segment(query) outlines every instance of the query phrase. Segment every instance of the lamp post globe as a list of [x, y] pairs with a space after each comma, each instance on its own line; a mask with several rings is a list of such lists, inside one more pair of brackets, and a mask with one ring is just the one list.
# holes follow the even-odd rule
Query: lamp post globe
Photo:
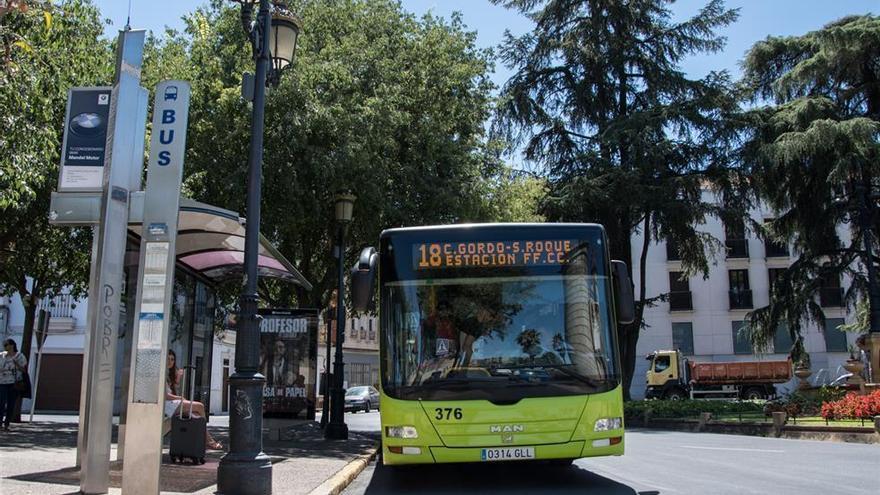
[[[269, 495], [272, 491], [272, 466], [270, 458], [262, 451], [262, 403], [265, 378], [259, 371], [260, 343], [260, 322], [257, 310], [259, 303], [258, 290], [258, 256], [260, 233], [260, 218], [264, 119], [266, 86], [278, 84], [281, 71], [291, 63], [301, 26], [284, 5], [266, 0], [236, 0], [241, 6], [241, 22], [250, 40], [256, 65], [253, 83], [253, 108], [248, 168], [244, 272], [245, 284], [239, 298], [239, 310], [235, 354], [235, 373], [229, 378], [231, 401], [229, 425], [230, 439], [229, 451], [221, 458], [217, 472], [218, 492], [222, 494], [251, 495]], [[278, 66], [273, 65], [271, 47], [273, 13], [270, 4], [289, 20], [279, 23], [274, 38], [279, 59]], [[254, 7], [259, 4], [256, 20], [252, 22]], [[287, 57], [282, 67], [279, 57]]]
[[339, 193], [334, 200], [335, 216], [338, 226], [338, 245], [336, 250], [338, 263], [337, 310], [336, 343], [334, 365], [334, 377], [330, 403], [330, 420], [325, 429], [325, 438], [343, 440], [348, 438], [348, 428], [344, 421], [344, 397], [343, 380], [344, 376], [343, 343], [345, 335], [344, 272], [345, 234], [353, 216], [353, 208], [356, 197], [349, 193]]

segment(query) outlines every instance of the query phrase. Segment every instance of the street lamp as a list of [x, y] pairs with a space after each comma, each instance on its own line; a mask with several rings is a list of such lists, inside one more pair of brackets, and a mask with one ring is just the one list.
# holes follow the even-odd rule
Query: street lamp
[[[272, 492], [272, 467], [270, 459], [262, 450], [262, 400], [265, 377], [259, 373], [260, 322], [257, 313], [259, 299], [257, 290], [258, 272], [258, 260], [265, 95], [266, 86], [277, 86], [282, 71], [292, 62], [301, 25], [283, 3], [260, 0], [255, 23], [251, 21], [256, 0], [237, 0], [241, 5], [241, 21], [252, 45], [256, 68], [253, 80], [253, 107], [248, 174], [244, 270], [245, 284], [239, 299], [240, 317], [238, 321], [235, 357], [235, 373], [229, 378], [232, 409], [229, 422], [230, 432], [230, 450], [220, 461], [218, 469], [218, 492], [225, 494], [266, 495]], [[270, 10], [270, 2], [276, 8]]]
[[334, 378], [330, 404], [331, 408], [330, 421], [325, 430], [325, 437], [329, 439], [348, 439], [348, 428], [344, 421], [344, 391], [342, 387], [344, 374], [343, 351], [342, 346], [344, 338], [345, 319], [344, 296], [344, 268], [345, 236], [348, 226], [352, 219], [355, 196], [347, 193], [341, 193], [335, 197], [335, 216], [338, 226], [338, 243], [336, 251], [338, 262], [338, 275], [336, 333], [336, 343], [334, 365]]

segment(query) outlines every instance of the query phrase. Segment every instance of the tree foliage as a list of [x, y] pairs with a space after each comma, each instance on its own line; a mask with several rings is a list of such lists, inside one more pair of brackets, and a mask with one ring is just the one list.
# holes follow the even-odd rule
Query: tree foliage
[[[467, 30], [457, 15], [448, 21], [429, 15], [419, 19], [404, 12], [398, 2], [347, 0], [338, 2], [300, 1], [290, 5], [302, 17], [304, 26], [293, 65], [282, 77], [280, 86], [269, 91], [266, 108], [262, 230], [316, 287], [312, 293], [264, 284], [263, 293], [274, 303], [321, 307], [335, 281], [333, 198], [338, 190], [352, 190], [358, 197], [348, 243], [348, 260], [364, 246], [376, 244], [380, 231], [388, 227], [523, 217], [534, 218], [535, 184], [509, 175], [498, 157], [497, 146], [486, 139], [484, 125], [491, 111], [490, 53], [475, 47], [475, 34]], [[186, 31], [152, 39], [144, 78], [184, 77], [194, 83], [185, 171], [185, 190], [197, 199], [238, 211], [244, 216], [247, 159], [250, 131], [250, 105], [240, 97], [240, 74], [253, 70], [250, 48], [240, 24], [238, 8], [215, 2], [186, 16]], [[515, 192], [520, 189], [530, 192], [524, 201]]]
[[762, 200], [779, 213], [766, 232], [772, 238], [792, 241], [799, 256], [774, 287], [769, 305], [750, 313], [748, 330], [757, 345], [771, 341], [779, 323], [786, 323], [796, 346], [793, 351], [796, 358], [803, 353], [802, 324], [815, 321], [824, 328], [824, 314], [816, 296], [825, 281], [848, 275], [853, 282], [845, 294], [845, 306], [852, 308], [860, 298], [867, 298], [866, 255], [862, 242], [864, 234], [870, 237], [876, 248], [878, 224], [876, 197], [880, 166], [880, 17], [870, 15], [845, 17], [811, 33], [790, 37], [770, 37], [752, 46], [745, 59], [742, 89], [751, 101], [764, 104], [745, 115], [745, 138], [739, 159], [744, 176], [749, 176], [755, 199]]
[[680, 248], [684, 268], [689, 272], [708, 272], [707, 254], [717, 249], [717, 240], [694, 230], [707, 215], [721, 214], [717, 206], [703, 201], [702, 189], [708, 182], [719, 188], [727, 187], [725, 143], [729, 140], [728, 129], [720, 124], [737, 108], [725, 73], [712, 73], [700, 80], [689, 79], [679, 68], [680, 61], [689, 54], [720, 51], [725, 40], [714, 32], [737, 19], [736, 11], [726, 9], [721, 0], [712, 0], [692, 18], [673, 23], [668, 0], [492, 0], [528, 15], [535, 25], [532, 31], [518, 38], [508, 34], [501, 53], [504, 62], [516, 72], [503, 89], [497, 129], [524, 147], [525, 156], [549, 177], [549, 193], [543, 208], [549, 220], [594, 221], [604, 224], [610, 238], [612, 255], [633, 267], [630, 242], [632, 234], [640, 229], [645, 237], [640, 264], [642, 268], [637, 324], [623, 329], [622, 350], [626, 396], [634, 369], [642, 310], [646, 304], [644, 264], [649, 242], [664, 238], [672, 239]]
[[18, 2], [19, 8], [0, 14], [0, 50], [4, 55], [0, 77], [0, 295], [18, 294], [23, 302], [25, 315], [21, 351], [27, 355], [30, 350], [36, 310], [40, 299], [66, 291], [77, 297], [85, 294], [89, 269], [89, 255], [91, 248], [91, 230], [49, 226], [48, 221], [50, 193], [56, 186], [68, 89], [75, 86], [107, 85], [110, 81], [112, 55], [109, 44], [101, 39], [102, 25], [97, 9], [87, 0], [71, 0], [53, 4], [38, 2]]

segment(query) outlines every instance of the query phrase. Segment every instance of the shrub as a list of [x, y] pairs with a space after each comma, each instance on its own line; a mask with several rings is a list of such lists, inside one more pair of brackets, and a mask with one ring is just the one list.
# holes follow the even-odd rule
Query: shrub
[[821, 408], [821, 416], [827, 420], [856, 419], [871, 419], [876, 416], [880, 416], [880, 389], [868, 395], [862, 396], [852, 392], [845, 395], [842, 399], [824, 403]]
[[626, 421], [643, 420], [645, 411], [651, 410], [652, 417], [674, 419], [696, 417], [703, 412], [709, 412], [713, 415], [762, 412], [762, 403], [745, 401], [741, 402], [686, 400], [679, 401], [661, 400], [646, 400], [644, 401], [632, 401], [624, 403], [624, 413]]

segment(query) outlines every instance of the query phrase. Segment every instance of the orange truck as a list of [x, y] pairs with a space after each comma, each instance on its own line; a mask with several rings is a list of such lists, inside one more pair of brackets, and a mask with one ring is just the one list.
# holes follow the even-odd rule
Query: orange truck
[[646, 398], [652, 398], [678, 400], [689, 398], [729, 398], [750, 400], [772, 398], [776, 396], [775, 384], [785, 383], [792, 378], [791, 360], [779, 361], [705, 362], [701, 363], [695, 362], [683, 357], [679, 351], [656, 351], [646, 357], [650, 363], [646, 376], [647, 385]]

